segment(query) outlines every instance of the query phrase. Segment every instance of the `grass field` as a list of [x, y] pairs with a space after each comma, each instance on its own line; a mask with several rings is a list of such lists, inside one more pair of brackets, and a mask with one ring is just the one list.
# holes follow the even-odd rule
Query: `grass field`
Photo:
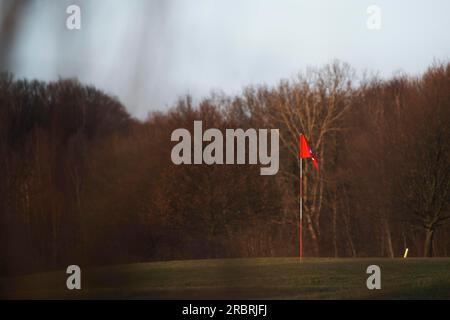
[[[66, 290], [66, 275], [64, 271], [32, 275], [14, 278], [0, 279], [0, 298], [25, 298], [90, 299], [94, 298], [107, 299], [113, 298], [126, 299], [450, 299], [450, 258], [419, 259], [304, 259], [301, 263], [296, 258], [257, 258], [249, 259], [197, 260], [144, 263], [87, 269], [82, 269], [82, 290]], [[368, 290], [366, 286], [366, 267], [374, 263], [381, 268], [382, 290]]]

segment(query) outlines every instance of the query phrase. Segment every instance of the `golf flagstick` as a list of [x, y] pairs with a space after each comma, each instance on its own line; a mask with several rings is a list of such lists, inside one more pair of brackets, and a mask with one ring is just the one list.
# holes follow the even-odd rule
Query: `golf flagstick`
[[303, 240], [302, 242], [303, 234], [303, 219], [302, 208], [303, 210], [302, 200], [303, 196], [302, 191], [302, 164], [302, 158], [301, 156], [299, 160], [300, 168], [300, 179], [299, 198], [300, 196], [299, 203], [299, 249], [300, 261], [303, 257]]
[[299, 239], [300, 261], [303, 257], [303, 182], [303, 173], [302, 158], [310, 158], [314, 167], [317, 171], [319, 170], [318, 159], [309, 146], [307, 141], [303, 134], [299, 134], [299, 153], [300, 177], [299, 181], [300, 181], [299, 195], [300, 199], [299, 200]]

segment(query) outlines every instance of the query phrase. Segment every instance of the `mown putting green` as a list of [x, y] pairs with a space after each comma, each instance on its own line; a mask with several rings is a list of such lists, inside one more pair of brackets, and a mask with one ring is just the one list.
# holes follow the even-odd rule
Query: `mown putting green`
[[[339, 259], [329, 258], [312, 259], [306, 258], [300, 263], [298, 258], [254, 258], [250, 259], [221, 259], [178, 261], [133, 264], [94, 268], [82, 268], [82, 290], [66, 290], [67, 274], [63, 271], [4, 279], [0, 279], [0, 298], [24, 298], [91, 299], [96, 298], [107, 299], [111, 298], [128, 299], [450, 299], [450, 258], [416, 259], [412, 258], [404, 259]], [[373, 264], [380, 266], [382, 290], [367, 290], [366, 281], [369, 276], [366, 272], [367, 267]]]

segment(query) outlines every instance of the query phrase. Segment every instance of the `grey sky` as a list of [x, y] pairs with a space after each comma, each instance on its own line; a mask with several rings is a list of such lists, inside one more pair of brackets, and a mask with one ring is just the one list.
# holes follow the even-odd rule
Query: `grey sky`
[[[449, 59], [450, 47], [450, 0], [398, 0], [394, 1], [336, 0], [189, 0], [164, 1], [124, 0], [66, 1], [41, 0], [28, 7], [20, 31], [10, 68], [19, 77], [35, 78], [50, 80], [60, 77], [77, 77], [83, 82], [92, 84], [120, 98], [134, 116], [144, 118], [149, 111], [165, 109], [181, 95], [189, 93], [198, 98], [209, 94], [210, 90], [221, 90], [227, 93], [238, 93], [244, 85], [261, 83], [274, 84], [282, 78], [289, 78], [309, 66], [320, 66], [337, 59], [347, 62], [358, 70], [379, 71], [382, 76], [389, 76], [398, 71], [420, 73], [435, 59]], [[65, 28], [66, 8], [70, 4], [78, 4], [81, 8], [82, 30], [70, 31]], [[382, 28], [378, 31], [366, 29], [367, 7], [374, 4], [382, 9]]]

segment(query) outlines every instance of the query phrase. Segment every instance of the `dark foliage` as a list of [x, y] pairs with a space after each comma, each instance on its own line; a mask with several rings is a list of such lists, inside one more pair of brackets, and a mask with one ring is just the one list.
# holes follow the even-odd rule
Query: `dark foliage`
[[[296, 136], [289, 132], [294, 128], [306, 133], [316, 145], [321, 163], [321, 175], [314, 175], [310, 167], [305, 167], [307, 188], [305, 199], [306, 254], [325, 256], [401, 256], [406, 246], [412, 256], [450, 256], [449, 200], [450, 166], [450, 65], [436, 65], [419, 78], [401, 77], [384, 81], [373, 79], [357, 86], [347, 83], [343, 66], [333, 65], [318, 71], [319, 76], [281, 83], [275, 88], [259, 87], [247, 88], [240, 97], [212, 96], [194, 107], [190, 98], [183, 99], [167, 113], [153, 113], [143, 122], [132, 119], [118, 101], [91, 87], [70, 79], [49, 83], [19, 80], [5, 74], [0, 77], [0, 268], [0, 274], [18, 274], [61, 268], [69, 264], [94, 265], [172, 259], [265, 256], [292, 256], [298, 254], [298, 168], [295, 154]], [[280, 152], [280, 172], [275, 176], [259, 176], [259, 166], [240, 165], [194, 166], [175, 166], [170, 161], [170, 133], [177, 128], [192, 129], [194, 120], [203, 120], [204, 127], [224, 128], [280, 128], [283, 143]], [[295, 117], [297, 111], [314, 111], [315, 118], [308, 122]]]

